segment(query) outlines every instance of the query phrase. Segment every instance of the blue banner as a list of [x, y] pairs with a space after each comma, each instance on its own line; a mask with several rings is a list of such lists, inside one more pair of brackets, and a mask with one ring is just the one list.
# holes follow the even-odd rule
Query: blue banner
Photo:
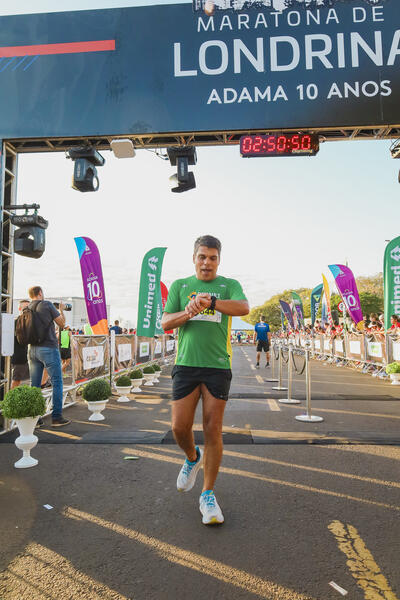
[[[283, 10], [277, 10], [275, 1], [268, 4], [236, 2], [246, 10], [193, 10], [192, 2], [136, 3], [132, 7], [64, 12], [57, 12], [0, 16], [0, 131], [3, 138], [55, 137], [209, 131], [293, 129], [399, 124], [400, 120], [400, 0], [383, 0], [379, 2], [327, 1], [320, 5], [315, 3], [281, 2]], [[222, 5], [218, 0], [207, 5]]]

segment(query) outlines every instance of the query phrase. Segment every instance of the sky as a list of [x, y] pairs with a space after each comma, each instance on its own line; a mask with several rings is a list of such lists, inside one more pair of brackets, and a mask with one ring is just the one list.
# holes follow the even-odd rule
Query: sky
[[107, 303], [111, 305], [111, 317], [136, 324], [138, 291], [142, 258], [149, 249], [158, 246], [166, 246], [162, 280], [169, 286], [173, 280], [193, 274], [193, 242], [199, 235], [212, 234], [223, 242], [219, 274], [240, 280], [252, 307], [261, 304], [272, 295], [286, 289], [313, 287], [320, 283], [322, 271], [329, 277], [327, 264], [347, 262], [356, 276], [375, 274], [382, 270], [385, 241], [400, 235], [400, 187], [397, 180], [400, 162], [392, 159], [389, 150], [392, 140], [325, 142], [316, 157], [292, 157], [240, 158], [239, 147], [198, 147], [198, 163], [193, 168], [198, 188], [180, 195], [170, 192], [169, 176], [176, 170], [149, 150], [138, 150], [134, 159], [118, 159], [110, 152], [103, 152], [107, 163], [99, 169], [100, 189], [94, 193], [81, 193], [70, 188], [74, 164], [62, 153], [20, 154], [18, 170], [18, 203], [40, 203], [40, 214], [49, 220], [44, 256], [36, 260], [17, 256], [15, 262], [15, 297], [25, 296], [30, 285], [42, 285], [47, 296], [84, 296], [74, 236], [90, 236], [98, 245], [102, 261]]

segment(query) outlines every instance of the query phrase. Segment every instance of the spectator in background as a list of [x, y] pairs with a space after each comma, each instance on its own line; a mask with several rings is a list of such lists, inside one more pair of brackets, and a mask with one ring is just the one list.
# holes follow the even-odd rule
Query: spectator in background
[[397, 332], [397, 331], [400, 327], [400, 320], [398, 316], [396, 315], [392, 315], [391, 318], [391, 322], [392, 324], [388, 332]]
[[71, 339], [72, 333], [68, 325], [64, 329], [60, 329], [59, 333], [60, 353], [62, 361], [62, 371], [64, 375], [70, 363], [71, 357]]
[[[11, 358], [12, 372], [12, 378], [11, 389], [19, 386], [23, 380], [29, 380], [29, 368], [27, 354], [28, 350], [28, 346], [24, 346], [20, 345], [14, 333], [14, 353]], [[28, 306], [30, 301], [26, 299], [19, 302], [18, 309], [20, 315], [26, 306]], [[15, 318], [14, 327], [15, 332], [15, 328], [16, 320]]]
[[114, 324], [115, 325], [110, 328], [110, 331], [115, 331], [115, 334], [118, 335], [122, 334], [122, 329], [119, 325], [119, 321], [117, 320], [115, 320]]
[[[67, 425], [70, 421], [62, 417], [63, 399], [63, 381], [61, 365], [61, 360], [58, 341], [56, 335], [54, 322], [62, 329], [65, 325], [65, 320], [63, 312], [63, 305], [60, 301], [59, 310], [56, 309], [53, 303], [45, 300], [41, 286], [34, 286], [29, 289], [29, 295], [32, 300], [29, 307], [37, 313], [42, 323], [45, 330], [44, 340], [39, 344], [29, 346], [28, 356], [31, 381], [31, 387], [40, 387], [44, 368], [46, 368], [50, 376], [53, 389], [53, 402], [52, 425], [56, 427]], [[40, 418], [37, 425], [41, 426], [44, 422]]]

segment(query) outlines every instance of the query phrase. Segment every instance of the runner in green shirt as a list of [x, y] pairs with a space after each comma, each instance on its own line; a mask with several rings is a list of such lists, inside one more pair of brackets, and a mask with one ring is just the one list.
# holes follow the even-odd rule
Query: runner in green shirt
[[172, 374], [173, 385], [172, 428], [175, 438], [187, 457], [177, 479], [177, 490], [187, 492], [193, 488], [197, 474], [203, 462], [203, 451], [195, 444], [192, 430], [195, 411], [201, 395], [203, 403], [204, 455], [204, 480], [203, 491], [200, 497], [200, 508], [204, 524], [222, 523], [224, 518], [213, 491], [222, 457], [222, 429], [223, 417], [232, 377], [231, 370], [232, 351], [230, 341], [231, 317], [247, 315], [249, 311], [249, 306], [239, 281], [216, 275], [220, 261], [221, 243], [217, 238], [208, 235], [198, 238], [195, 243], [193, 259], [196, 275], [175, 281], [170, 289], [162, 320], [164, 330], [179, 328], [177, 358]]

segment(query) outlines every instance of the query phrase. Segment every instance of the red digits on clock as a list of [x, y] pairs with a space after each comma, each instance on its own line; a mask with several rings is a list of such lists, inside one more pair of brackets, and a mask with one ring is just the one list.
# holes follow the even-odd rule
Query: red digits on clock
[[279, 136], [277, 140], [277, 150], [281, 152], [284, 152], [286, 149], [286, 137], [282, 135], [283, 136]]
[[304, 150], [310, 150], [311, 148], [311, 137], [308, 135], [304, 135], [301, 142], [301, 149]]
[[254, 152], [260, 152], [261, 147], [263, 140], [261, 136], [257, 136], [254, 138], [253, 151]]
[[267, 140], [268, 148], [268, 152], [273, 152], [277, 149], [276, 148], [275, 136], [268, 136]]
[[251, 151], [252, 147], [252, 138], [250, 137], [246, 137], [243, 139], [242, 146], [242, 152], [243, 152], [247, 153]]
[[294, 135], [292, 138], [292, 149], [295, 150], [299, 150], [300, 148], [300, 142], [299, 135]]

